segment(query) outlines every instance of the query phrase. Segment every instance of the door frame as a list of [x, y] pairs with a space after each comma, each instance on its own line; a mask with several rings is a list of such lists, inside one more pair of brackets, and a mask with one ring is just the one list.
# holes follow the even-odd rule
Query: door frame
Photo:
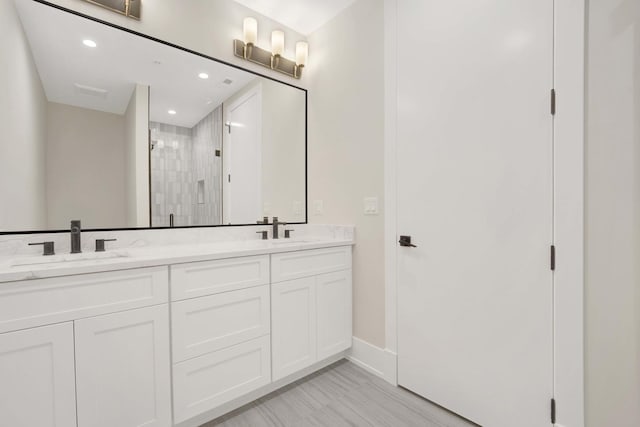
[[[557, 249], [558, 262], [554, 275], [554, 344], [554, 366], [553, 379], [554, 397], [558, 406], [556, 426], [579, 427], [584, 426], [584, 197], [585, 53], [585, 0], [554, 1], [554, 84], [558, 100], [558, 106], [554, 119], [554, 243]], [[397, 386], [397, 184], [397, 55], [397, 10], [398, 0], [384, 0], [385, 39], [384, 43], [385, 83], [384, 187], [385, 197], [385, 316], [386, 352], [394, 357], [396, 363], [388, 366], [384, 374], [386, 380]]]
[[[259, 130], [257, 143], [258, 157], [262, 159], [262, 141], [263, 137], [262, 128], [263, 105], [262, 98], [262, 83], [258, 82], [244, 89], [244, 92], [236, 96], [235, 99], [228, 100], [223, 103], [223, 113], [222, 124], [223, 128], [222, 149], [222, 222], [223, 226], [229, 217], [229, 195], [228, 180], [224, 177], [229, 174], [228, 167], [230, 161], [228, 148], [229, 144], [229, 114], [236, 108], [254, 96], [256, 96], [259, 105], [257, 121], [257, 125]], [[258, 175], [260, 183], [260, 197], [259, 204], [261, 213], [263, 208], [262, 173], [262, 160], [261, 160], [258, 166]]]

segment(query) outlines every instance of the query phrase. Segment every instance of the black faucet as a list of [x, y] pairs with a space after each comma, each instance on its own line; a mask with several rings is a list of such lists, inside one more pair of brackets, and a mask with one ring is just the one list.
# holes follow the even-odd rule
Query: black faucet
[[71, 220], [71, 227], [70, 231], [71, 235], [71, 254], [76, 254], [82, 252], [81, 247], [81, 220]]
[[273, 229], [272, 238], [275, 239], [279, 239], [279, 226], [282, 225], [286, 225], [286, 223], [284, 222], [280, 222], [278, 219], [278, 217], [273, 217]]

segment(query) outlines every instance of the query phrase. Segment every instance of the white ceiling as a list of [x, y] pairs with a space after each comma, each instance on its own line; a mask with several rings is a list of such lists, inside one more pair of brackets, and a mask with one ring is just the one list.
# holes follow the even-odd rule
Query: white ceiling
[[308, 35], [314, 32], [340, 13], [344, 9], [353, 3], [355, 0], [234, 0], [237, 2], [304, 35]]
[[[136, 84], [150, 85], [150, 119], [153, 121], [191, 128], [225, 100], [256, 77], [252, 74], [137, 36], [31, 1], [18, 1], [17, 6], [48, 101], [118, 114], [124, 114]], [[105, 96], [88, 95], [78, 90], [77, 85], [108, 91]], [[85, 39], [91, 39], [97, 43], [97, 48], [88, 48], [81, 43]], [[210, 75], [209, 80], [202, 80], [197, 75], [204, 72]], [[177, 115], [168, 115], [169, 109], [177, 111]], [[228, 78], [234, 83], [227, 85], [222, 82]]]

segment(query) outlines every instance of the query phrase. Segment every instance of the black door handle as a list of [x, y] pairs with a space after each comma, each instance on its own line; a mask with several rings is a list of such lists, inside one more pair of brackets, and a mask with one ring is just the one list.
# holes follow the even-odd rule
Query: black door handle
[[400, 246], [405, 247], [417, 247], [416, 245], [411, 243], [411, 236], [400, 236], [399, 242]]

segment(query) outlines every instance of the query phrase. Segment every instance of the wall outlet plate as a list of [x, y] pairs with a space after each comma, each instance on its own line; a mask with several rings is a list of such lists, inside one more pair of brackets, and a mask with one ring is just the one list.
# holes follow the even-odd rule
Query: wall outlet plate
[[378, 199], [377, 197], [368, 197], [364, 198], [364, 214], [367, 215], [377, 215], [379, 214]]
[[313, 211], [314, 215], [323, 215], [324, 209], [324, 207], [323, 200], [314, 200], [313, 205]]

